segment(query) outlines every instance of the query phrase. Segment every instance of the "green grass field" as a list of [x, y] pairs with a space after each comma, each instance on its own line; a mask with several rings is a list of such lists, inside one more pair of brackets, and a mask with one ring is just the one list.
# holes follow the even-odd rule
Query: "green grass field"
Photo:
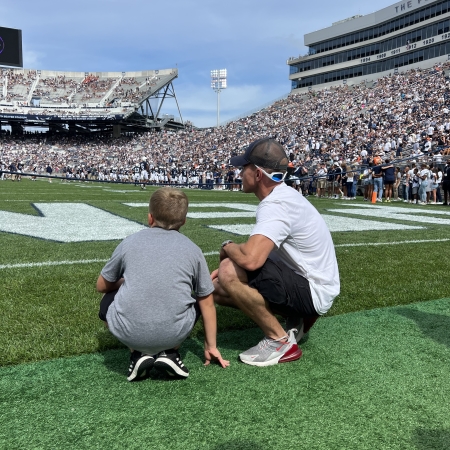
[[[360, 199], [353, 202], [309, 198], [325, 218], [333, 234], [341, 277], [341, 293], [327, 316], [319, 321], [302, 346], [305, 355], [298, 362], [257, 370], [238, 363], [237, 354], [258, 341], [262, 333], [239, 312], [218, 307], [219, 347], [232, 364], [227, 370], [201, 367], [201, 328], [197, 326], [181, 352], [192, 374], [187, 381], [177, 382], [156, 377], [139, 383], [126, 383], [127, 350], [105, 330], [97, 315], [100, 296], [95, 291], [95, 282], [102, 267], [124, 235], [146, 224], [148, 200], [153, 187], [144, 191], [118, 184], [32, 182], [26, 179], [20, 183], [0, 182], [0, 257], [2, 326], [0, 336], [0, 419], [0, 448], [142, 448], [274, 449], [303, 447], [327, 449], [450, 448], [450, 416], [446, 399], [449, 393], [450, 327], [449, 273], [448, 264], [450, 209], [439, 205], [420, 207], [399, 203], [369, 205]], [[186, 190], [191, 205], [187, 224], [180, 230], [202, 248], [211, 270], [217, 267], [220, 243], [225, 240], [246, 241], [246, 231], [253, 222], [257, 198], [239, 192]]]

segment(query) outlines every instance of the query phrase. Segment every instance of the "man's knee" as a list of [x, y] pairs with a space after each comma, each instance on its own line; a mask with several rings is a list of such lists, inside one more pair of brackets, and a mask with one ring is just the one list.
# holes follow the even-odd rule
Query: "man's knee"
[[219, 282], [223, 285], [224, 283], [228, 284], [237, 281], [243, 282], [247, 283], [247, 275], [246, 271], [239, 266], [229, 258], [226, 258], [220, 262], [218, 274]]
[[220, 284], [223, 286], [238, 279], [235, 264], [233, 261], [228, 258], [224, 258], [226, 259], [222, 260], [219, 266], [218, 277]]

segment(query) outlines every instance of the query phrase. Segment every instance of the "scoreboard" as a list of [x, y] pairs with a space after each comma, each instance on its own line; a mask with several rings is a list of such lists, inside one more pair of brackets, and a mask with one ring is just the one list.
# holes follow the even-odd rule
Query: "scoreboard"
[[8, 28], [0, 27], [0, 66], [6, 66], [23, 67], [22, 52], [22, 31], [17, 29]]

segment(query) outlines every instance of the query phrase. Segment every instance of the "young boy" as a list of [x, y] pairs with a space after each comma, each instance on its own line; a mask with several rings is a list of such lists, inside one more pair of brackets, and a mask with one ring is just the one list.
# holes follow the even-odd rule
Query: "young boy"
[[179, 346], [187, 338], [198, 318], [202, 314], [205, 332], [205, 365], [216, 360], [223, 368], [230, 364], [224, 360], [216, 346], [216, 312], [212, 294], [214, 290], [205, 259], [199, 247], [178, 231], [185, 222], [188, 208], [187, 195], [177, 189], [163, 188], [154, 192], [150, 199], [148, 219], [149, 228], [129, 236], [120, 243], [102, 270], [96, 285], [98, 291], [105, 294], [101, 300], [99, 316], [106, 324], [113, 335], [130, 348], [131, 354], [127, 381], [137, 380], [153, 367], [175, 377], [186, 378], [189, 374], [178, 353]]

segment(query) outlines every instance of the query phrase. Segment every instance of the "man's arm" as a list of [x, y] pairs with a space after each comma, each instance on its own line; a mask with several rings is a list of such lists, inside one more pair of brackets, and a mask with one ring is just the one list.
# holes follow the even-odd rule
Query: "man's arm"
[[106, 293], [114, 291], [119, 289], [119, 288], [123, 283], [124, 282], [124, 278], [120, 278], [118, 281], [114, 282], [110, 282], [105, 279], [102, 275], [100, 275], [97, 280], [96, 287], [97, 291], [101, 293]]
[[274, 242], [265, 236], [258, 234], [251, 236], [247, 242], [242, 244], [230, 243], [221, 248], [220, 259], [222, 260], [228, 257], [244, 270], [252, 271], [262, 267], [271, 252], [275, 246]]

